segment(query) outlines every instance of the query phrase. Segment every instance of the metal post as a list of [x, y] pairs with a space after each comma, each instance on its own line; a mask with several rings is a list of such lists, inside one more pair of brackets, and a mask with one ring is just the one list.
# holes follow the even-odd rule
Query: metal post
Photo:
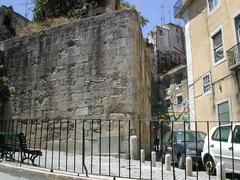
[[166, 154], [165, 157], [165, 170], [167, 171], [171, 171], [171, 161], [172, 159], [170, 154]]
[[190, 157], [186, 157], [186, 175], [188, 176], [192, 176], [192, 158]]
[[87, 177], [88, 177], [88, 173], [85, 163], [85, 121], [83, 121], [83, 131], [82, 138], [83, 136], [82, 144], [83, 142], [82, 147], [82, 161], [83, 167], [85, 171]]

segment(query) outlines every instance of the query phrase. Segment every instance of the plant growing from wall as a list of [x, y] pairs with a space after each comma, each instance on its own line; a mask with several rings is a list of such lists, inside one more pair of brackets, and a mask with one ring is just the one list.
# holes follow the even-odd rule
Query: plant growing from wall
[[[143, 16], [142, 17], [141, 12], [139, 12], [139, 22], [143, 27], [147, 25], [148, 22], [149, 24], [149, 20]], [[126, 8], [134, 8], [135, 10], [135, 6], [133, 5], [131, 5], [127, 2], [123, 0], [120, 0], [120, 8], [123, 8], [121, 9]]]
[[6, 69], [5, 69], [4, 65], [0, 64], [0, 105], [2, 105], [7, 102], [11, 94], [11, 89], [8, 85], [9, 80]]
[[[90, 6], [94, 7], [103, 6], [105, 5], [106, 1], [102, 0], [33, 0], [35, 4], [35, 7], [33, 13], [34, 17], [34, 21], [43, 21], [49, 18], [57, 18], [62, 16], [67, 17], [80, 17], [84, 16], [88, 14], [89, 8]], [[123, 0], [120, 0], [120, 8], [136, 8], [132, 5], [131, 5]], [[142, 26], [146, 26], [146, 25], [149, 21], [139, 13], [139, 21]]]

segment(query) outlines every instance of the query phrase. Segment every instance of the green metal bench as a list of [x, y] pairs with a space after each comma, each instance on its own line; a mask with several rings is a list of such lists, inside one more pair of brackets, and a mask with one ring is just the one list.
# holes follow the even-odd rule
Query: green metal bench
[[20, 147], [17, 135], [18, 134], [5, 132], [0, 132], [0, 145], [1, 159], [5, 157], [8, 160], [15, 160], [15, 154], [16, 152], [20, 152]]
[[26, 136], [22, 133], [16, 134], [17, 133], [0, 132], [0, 146], [1, 158], [5, 158], [8, 160], [16, 161], [15, 160], [15, 154], [16, 152], [20, 152], [21, 163], [24, 163], [25, 160], [30, 160], [35, 167], [36, 164], [34, 163], [35, 159], [39, 156], [42, 156], [42, 152], [39, 150], [34, 150], [27, 148]]

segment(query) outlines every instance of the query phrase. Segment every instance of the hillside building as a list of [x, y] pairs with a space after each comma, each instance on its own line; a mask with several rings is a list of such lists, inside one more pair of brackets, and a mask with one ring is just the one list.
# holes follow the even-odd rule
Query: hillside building
[[[223, 123], [228, 123], [232, 121], [238, 121], [240, 116], [240, 104], [239, 81], [240, 73], [239, 69], [240, 65], [240, 58], [239, 54], [240, 44], [240, 0], [234, 0], [229, 1], [221, 0], [208, 0], [204, 1], [192, 0], [178, 0], [174, 7], [175, 17], [184, 19], [185, 23], [185, 32], [187, 59], [188, 79], [189, 100], [190, 110], [190, 117], [191, 121], [212, 121], [217, 122], [214, 124]], [[192, 127], [194, 130], [194, 122]]]

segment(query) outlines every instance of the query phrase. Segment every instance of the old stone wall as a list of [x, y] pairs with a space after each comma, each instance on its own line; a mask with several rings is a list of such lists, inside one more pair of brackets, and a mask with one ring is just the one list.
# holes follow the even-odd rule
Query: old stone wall
[[[140, 26], [139, 27], [137, 11], [131, 10], [122, 10], [94, 17], [78, 20], [74, 22], [56, 27], [28, 36], [5, 41], [0, 44], [1, 49], [4, 51], [4, 61], [11, 76], [11, 83], [15, 88], [15, 93], [12, 97], [10, 102], [5, 108], [5, 118], [20, 118], [24, 119], [35, 118], [68, 118], [72, 119], [91, 118], [110, 118], [110, 114], [123, 114], [125, 118], [134, 120], [141, 119], [151, 119], [150, 99], [151, 95], [150, 80], [150, 64], [149, 57], [145, 49]], [[137, 127], [132, 129], [136, 131]]]

